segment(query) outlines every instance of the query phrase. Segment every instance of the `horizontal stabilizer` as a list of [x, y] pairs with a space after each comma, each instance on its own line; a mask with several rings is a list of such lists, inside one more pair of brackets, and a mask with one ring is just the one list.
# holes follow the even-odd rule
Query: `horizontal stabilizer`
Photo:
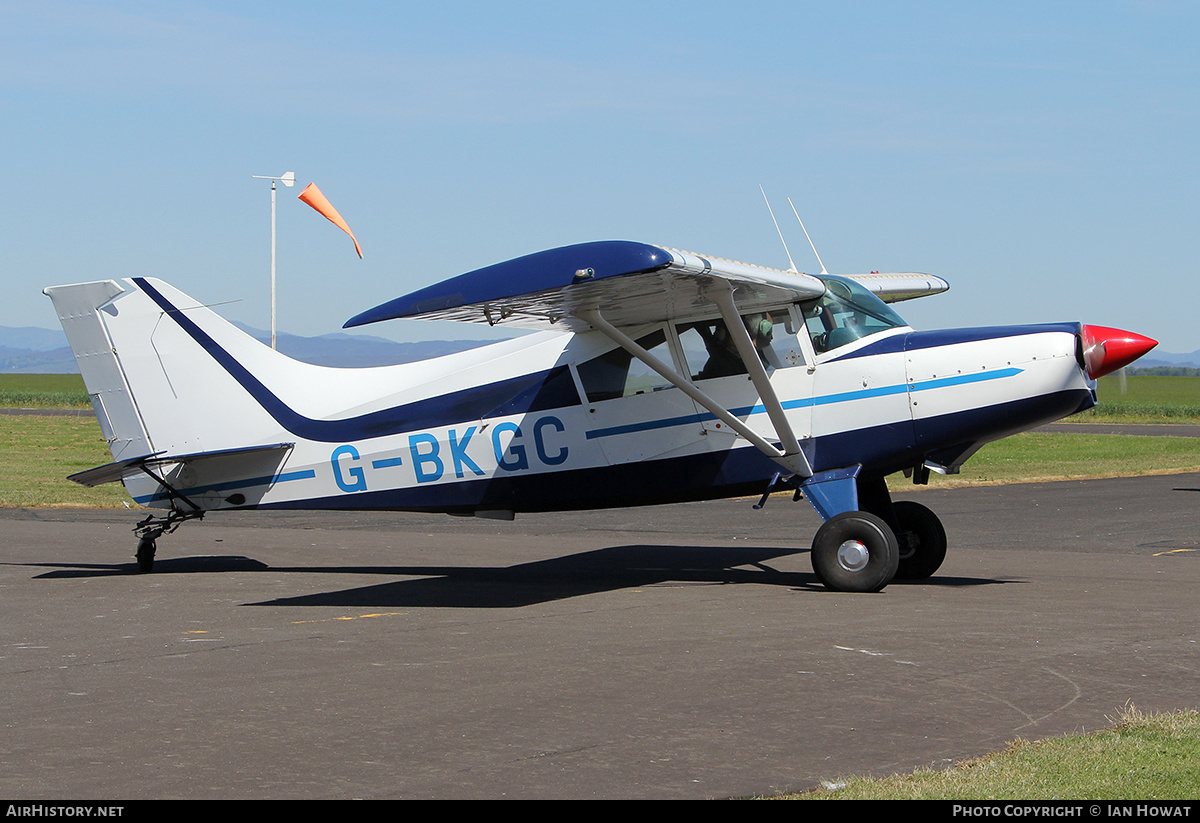
[[145, 469], [152, 469], [160, 466], [171, 465], [193, 464], [212, 459], [289, 449], [295, 444], [289, 443], [280, 443], [272, 445], [245, 447], [183, 455], [168, 455], [163, 452], [154, 453], [110, 463], [71, 475], [67, 478], [79, 484], [91, 487], [122, 480], [127, 477], [140, 473]]

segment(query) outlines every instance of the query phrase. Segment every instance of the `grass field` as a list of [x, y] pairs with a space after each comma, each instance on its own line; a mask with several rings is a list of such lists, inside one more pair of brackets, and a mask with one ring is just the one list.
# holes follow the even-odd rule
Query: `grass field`
[[81, 376], [77, 374], [1, 374], [0, 379], [0, 408], [90, 408], [90, 402]]
[[1126, 377], [1115, 373], [1100, 379], [1097, 392], [1100, 403], [1097, 407], [1072, 418], [1076, 422], [1200, 422], [1200, 378], [1194, 377], [1133, 375]]
[[[1082, 431], [1078, 433], [1026, 432], [986, 445], [964, 465], [959, 475], [945, 476], [931, 473], [929, 485], [933, 487], [1047, 481], [1200, 471], [1200, 437], [1138, 436], [1098, 434]], [[897, 488], [910, 481], [896, 476], [889, 481]]]
[[0, 507], [118, 507], [131, 502], [122, 485], [113, 483], [93, 488], [84, 487], [66, 479], [68, 475], [110, 462], [112, 458], [94, 417], [54, 417], [31, 415], [0, 415]]
[[1155, 800], [1174, 801], [1200, 798], [1200, 714], [1194, 710], [1154, 715], [1145, 714], [1130, 706], [1120, 712], [1109, 729], [1087, 734], [1067, 735], [1035, 742], [1015, 740], [1003, 751], [980, 758], [964, 761], [944, 770], [927, 769], [881, 779], [857, 778], [827, 780], [821, 790], [774, 799], [827, 800], [838, 799], [1019, 800]]

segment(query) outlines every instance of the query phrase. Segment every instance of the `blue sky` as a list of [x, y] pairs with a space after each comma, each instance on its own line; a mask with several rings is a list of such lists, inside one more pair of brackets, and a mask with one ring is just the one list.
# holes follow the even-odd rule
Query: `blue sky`
[[[337, 331], [350, 315], [440, 279], [539, 249], [592, 240], [628, 238], [784, 268], [788, 263], [758, 188], [769, 194], [799, 269], [820, 269], [785, 201], [791, 196], [830, 271], [911, 270], [936, 273], [951, 282], [950, 293], [898, 306], [917, 328], [1071, 320], [1128, 328], [1157, 338], [1166, 352], [1200, 350], [1195, 307], [1200, 284], [1200, 5], [1186, 2], [804, 3], [611, 2], [561, 3], [6, 2], [0, 4], [0, 325], [56, 327], [44, 285], [137, 274], [161, 277], [240, 322], [269, 326], [269, 184], [251, 177], [294, 171], [301, 185], [314, 180], [348, 221], [365, 251], [361, 261], [343, 234], [281, 187], [278, 208], [279, 328], [306, 336]], [[467, 337], [477, 329], [407, 322], [368, 327], [364, 332], [401, 339]]]

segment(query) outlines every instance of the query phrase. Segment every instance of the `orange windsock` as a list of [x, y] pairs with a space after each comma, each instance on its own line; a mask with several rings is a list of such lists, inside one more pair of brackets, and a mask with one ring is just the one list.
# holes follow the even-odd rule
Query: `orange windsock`
[[310, 183], [297, 197], [309, 205], [348, 234], [353, 241], [359, 257], [363, 256], [358, 242], [353, 233], [346, 222], [314, 183]]

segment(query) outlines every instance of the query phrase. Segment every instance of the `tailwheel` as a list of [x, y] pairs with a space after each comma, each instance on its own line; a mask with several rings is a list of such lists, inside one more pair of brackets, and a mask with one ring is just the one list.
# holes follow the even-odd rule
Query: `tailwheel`
[[152, 571], [156, 549], [156, 543], [154, 539], [149, 537], [144, 537], [139, 540], [136, 553], [138, 568], [140, 572], [148, 572]]
[[935, 573], [946, 556], [947, 540], [944, 528], [936, 514], [922, 504], [911, 501], [898, 501], [893, 504], [893, 510], [898, 525], [897, 538], [899, 546], [899, 562], [896, 578], [910, 580], [926, 579]]
[[896, 537], [891, 528], [878, 516], [862, 511], [849, 511], [833, 516], [823, 524], [814, 537], [811, 555], [814, 571], [824, 585], [834, 590], [850, 592], [875, 592], [884, 588], [895, 576], [899, 562], [899, 549]]
[[203, 519], [205, 511], [184, 498], [191, 510], [182, 510], [175, 506], [165, 515], [150, 514], [132, 529], [139, 538], [136, 555], [138, 570], [144, 573], [152, 571], [156, 549], [156, 539], [164, 534], [172, 533], [183, 523], [192, 519]]

